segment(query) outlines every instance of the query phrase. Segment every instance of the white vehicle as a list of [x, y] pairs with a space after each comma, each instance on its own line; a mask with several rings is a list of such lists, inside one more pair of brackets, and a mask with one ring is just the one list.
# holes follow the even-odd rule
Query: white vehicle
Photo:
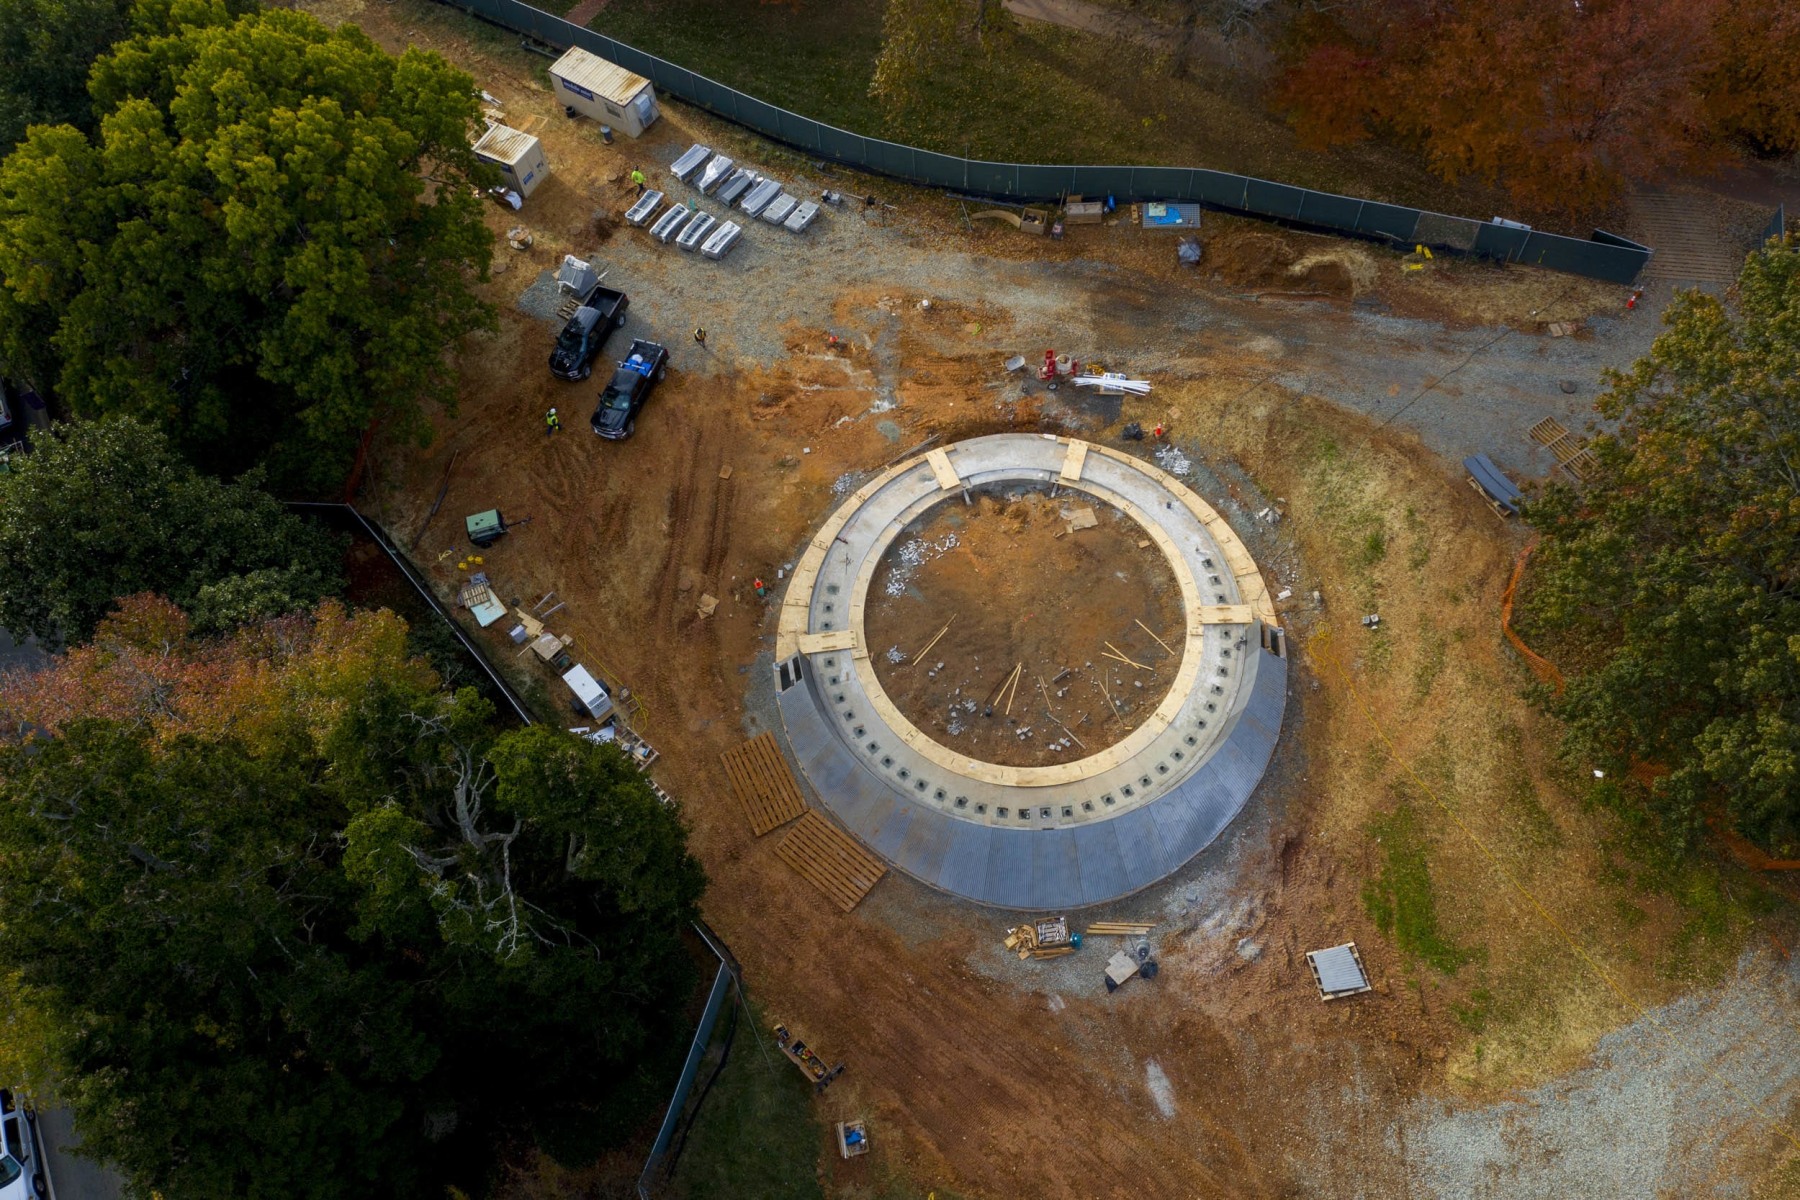
[[35, 1134], [35, 1117], [20, 1105], [10, 1090], [0, 1089], [0, 1176], [0, 1200], [29, 1200], [47, 1195], [47, 1187], [37, 1149]]

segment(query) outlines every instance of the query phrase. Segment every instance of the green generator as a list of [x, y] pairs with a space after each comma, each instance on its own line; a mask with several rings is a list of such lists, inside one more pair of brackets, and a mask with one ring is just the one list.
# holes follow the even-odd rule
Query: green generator
[[499, 509], [491, 509], [486, 511], [468, 516], [466, 520], [467, 533], [470, 541], [477, 547], [486, 548], [507, 532], [507, 527]]

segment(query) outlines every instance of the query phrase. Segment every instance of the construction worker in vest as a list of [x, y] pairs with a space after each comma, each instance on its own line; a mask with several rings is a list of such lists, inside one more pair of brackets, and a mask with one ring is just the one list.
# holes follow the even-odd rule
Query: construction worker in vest
[[561, 427], [559, 418], [556, 409], [553, 407], [548, 410], [545, 420], [547, 436], [552, 435], [560, 430]]
[[635, 185], [637, 197], [642, 197], [646, 188], [647, 179], [641, 169], [634, 167], [630, 174], [630, 181]]

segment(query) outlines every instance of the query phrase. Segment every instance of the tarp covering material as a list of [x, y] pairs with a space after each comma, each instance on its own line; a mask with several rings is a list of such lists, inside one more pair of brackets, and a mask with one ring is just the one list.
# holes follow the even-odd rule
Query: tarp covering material
[[1463, 461], [1463, 465], [1482, 490], [1511, 514], [1517, 514], [1520, 494], [1518, 489], [1487, 455], [1479, 454], [1467, 457]]
[[1370, 985], [1354, 953], [1352, 943], [1310, 952], [1308, 956], [1316, 969], [1322, 990], [1328, 995], [1367, 989]]

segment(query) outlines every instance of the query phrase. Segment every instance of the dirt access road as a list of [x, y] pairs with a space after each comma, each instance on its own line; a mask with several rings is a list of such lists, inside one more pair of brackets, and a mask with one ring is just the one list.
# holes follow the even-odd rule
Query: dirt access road
[[[542, 62], [445, 8], [333, 0], [320, 15], [356, 21], [383, 43], [442, 50], [543, 140], [554, 172], [518, 217], [492, 211], [495, 232], [522, 221], [536, 237], [530, 251], [496, 250], [501, 330], [464, 348], [464, 399], [430, 448], [380, 446], [364, 498], [425, 569], [446, 593], [462, 578], [461, 515], [498, 505], [525, 525], [482, 556], [503, 597], [565, 599], [552, 624], [581, 660], [621, 678], [644, 700], [661, 782], [680, 800], [711, 881], [705, 911], [735, 949], [764, 1008], [848, 1060], [851, 1070], [820, 1103], [822, 1118], [867, 1117], [879, 1152], [846, 1165], [819, 1147], [827, 1194], [863, 1197], [885, 1178], [913, 1195], [1155, 1197], [1336, 1195], [1349, 1177], [1368, 1195], [1448, 1195], [1481, 1172], [1492, 1102], [1582, 1068], [1601, 1039], [1634, 1017], [1535, 921], [1376, 744], [1358, 696], [1394, 721], [1394, 750], [1470, 801], [1465, 817], [1637, 998], [1674, 1001], [1688, 978], [1662, 972], [1657, 947], [1684, 919], [1673, 904], [1607, 884], [1595, 821], [1567, 799], [1493, 622], [1517, 539], [1468, 493], [1451, 462], [1475, 448], [1526, 474], [1549, 467], [1525, 431], [1545, 414], [1578, 429], [1601, 365], [1626, 363], [1649, 343], [1651, 315], [1620, 316], [1620, 291], [1544, 274], [1450, 264], [1407, 278], [1389, 253], [1222, 221], [1209, 226], [1207, 269], [1181, 274], [1170, 243], [1121, 224], [1079, 229], [1058, 244], [964, 221], [956, 203], [816, 169], [674, 104], [645, 141], [601, 147], [590, 124], [566, 122], [542, 83]], [[1225, 838], [1165, 884], [1095, 917], [1157, 920], [1161, 977], [1106, 994], [1096, 954], [1022, 965], [999, 946], [1012, 914], [974, 910], [891, 874], [853, 914], [841, 915], [746, 829], [717, 756], [772, 723], [768, 655], [781, 575], [817, 524], [859, 481], [917, 444], [1003, 429], [1066, 431], [1113, 443], [1127, 420], [1171, 423], [1177, 443], [1160, 458], [1235, 521], [1280, 589], [1298, 652], [1284, 738], [1264, 787]], [[725, 263], [704, 262], [619, 225], [634, 163], [662, 184], [667, 163], [698, 139], [807, 189], [876, 190], [897, 208], [829, 210], [804, 238], [757, 223]], [[584, 429], [596, 387], [550, 379], [547, 273], [566, 251], [597, 257], [634, 299], [626, 335], [664, 339], [674, 363], [628, 443], [602, 443]], [[1775, 1168], [1781, 1149], [1730, 1096], [1695, 1113], [1675, 1080], [1669, 1106], [1624, 1116], [1641, 1140], [1593, 1138], [1594, 1194], [1605, 1194], [1609, 1147], [1668, 1146], [1653, 1182], [1686, 1195]], [[1469, 956], [1425, 967], [1372, 925], [1361, 892], [1388, 859], [1368, 822], [1397, 808], [1416, 813], [1438, 890], [1435, 921]], [[999, 365], [1048, 346], [1156, 381], [1147, 402], [1050, 393]], [[1379, 989], [1354, 1004], [1320, 1004], [1301, 955], [1353, 937], [1362, 945]], [[1587, 319], [1582, 335], [1553, 340], [1538, 331], [1548, 319]], [[1355, 616], [1380, 609], [1390, 633], [1363, 637]], [[1730, 966], [1742, 939], [1704, 961], [1708, 981]], [[1311, 651], [1333, 645], [1344, 674], [1319, 668]], [[1733, 1053], [1741, 1040], [1722, 1034], [1700, 1056]], [[541, 417], [554, 404], [567, 428], [547, 436]], [[1776, 1104], [1794, 1088], [1784, 1074], [1766, 1092]], [[443, 511], [423, 528], [442, 482]], [[516, 652], [489, 630], [496, 657]]]

